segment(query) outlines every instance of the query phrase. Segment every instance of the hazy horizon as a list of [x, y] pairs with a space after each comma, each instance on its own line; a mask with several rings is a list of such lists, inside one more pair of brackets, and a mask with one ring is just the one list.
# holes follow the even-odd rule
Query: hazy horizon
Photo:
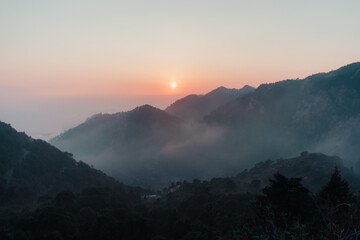
[[0, 120], [10, 124], [19, 131], [24, 132], [34, 138], [39, 138], [47, 141], [52, 138], [68, 129], [76, 126], [95, 114], [100, 113], [112, 113], [128, 111], [140, 105], [149, 104], [161, 109], [165, 108], [182, 95], [144, 96], [132, 95], [134, 96], [118, 95], [106, 96], [102, 95], [96, 96], [82, 95], [84, 96], [69, 96], [65, 97], [53, 96], [24, 96], [20, 98], [0, 96]]
[[[4, 0], [0, 4], [0, 120], [11, 123], [15, 128], [32, 136], [46, 139], [76, 125], [95, 113], [125, 111], [146, 103], [163, 108], [182, 96], [190, 94], [203, 94], [221, 86], [238, 89], [247, 84], [256, 87], [261, 84], [289, 79], [304, 78], [314, 73], [330, 71], [359, 60], [360, 50], [358, 46], [360, 31], [356, 31], [360, 16], [357, 11], [360, 7], [360, 2], [352, 0], [338, 2], [320, 1], [303, 1], [299, 2], [279, 1], [275, 3], [267, 1], [221, 1], [217, 0], [175, 1], [156, 0], [116, 1], [12, 1]], [[171, 83], [176, 83], [176, 87], [171, 87]]]
[[[163, 110], [171, 104], [183, 97], [192, 94], [203, 95], [219, 87], [234, 88], [239, 89], [248, 84], [241, 86], [231, 87], [221, 84], [214, 88], [203, 91], [178, 94], [145, 95], [137, 94], [130, 95], [122, 94], [84, 94], [72, 95], [42, 94], [38, 95], [29, 93], [25, 94], [14, 94], [11, 92], [4, 92], [0, 97], [0, 120], [10, 124], [18, 131], [23, 132], [36, 139], [41, 139], [47, 141], [69, 129], [75, 127], [83, 122], [88, 118], [99, 113], [105, 113], [109, 114], [129, 111], [139, 106], [147, 104]], [[343, 66], [338, 66], [337, 68], [309, 74], [309, 76], [319, 73], [332, 71]], [[285, 78], [274, 82], [286, 80]], [[302, 78], [292, 78], [295, 79], [304, 79]], [[268, 84], [273, 82], [264, 82]]]

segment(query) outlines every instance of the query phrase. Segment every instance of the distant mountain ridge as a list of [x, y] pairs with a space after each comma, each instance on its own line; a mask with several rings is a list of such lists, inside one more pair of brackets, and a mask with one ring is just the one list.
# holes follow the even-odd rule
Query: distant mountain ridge
[[[274, 83], [260, 85], [252, 94], [244, 97], [240, 97], [235, 100], [224, 105], [207, 116], [208, 120], [212, 117], [222, 117], [226, 112], [238, 114], [239, 116], [245, 112], [250, 114], [274, 110], [282, 111], [283, 104], [278, 107], [279, 108], [274, 109], [274, 101], [278, 102], [285, 101], [284, 99], [290, 100], [290, 102], [284, 102], [284, 106], [288, 106], [295, 103], [302, 103], [307, 99], [296, 99], [302, 97], [307, 97], [312, 94], [315, 98], [320, 94], [326, 94], [326, 97], [338, 98], [339, 99], [331, 99], [334, 103], [341, 104], [339, 97], [340, 98], [347, 97], [349, 102], [351, 102], [353, 95], [360, 90], [360, 63], [356, 63], [350, 64], [328, 73], [321, 73], [312, 75], [302, 80], [287, 80]], [[339, 92], [339, 89], [343, 91], [348, 90], [352, 95], [346, 96], [342, 95], [336, 96]], [[350, 111], [351, 115], [356, 108], [358, 103], [357, 101], [349, 105], [353, 107]]]
[[[357, 154], [360, 142], [356, 136], [360, 136], [360, 63], [354, 63], [328, 73], [316, 74], [302, 80], [288, 80], [270, 84], [261, 84], [254, 92], [239, 98], [217, 109], [204, 118], [207, 123], [231, 126], [232, 133], [237, 135], [237, 143], [259, 147], [265, 147], [271, 151], [278, 151], [288, 156], [301, 149], [324, 152], [335, 155], [339, 155], [348, 160], [359, 160], [354, 158]], [[245, 139], [240, 139], [248, 134], [252, 136]], [[285, 154], [284, 148], [289, 150]]]
[[251, 92], [255, 90], [253, 87], [246, 85], [240, 89], [229, 89], [224, 87], [220, 87], [204, 95], [189, 95], [183, 98], [176, 101], [164, 110], [173, 115], [186, 120], [193, 120], [191, 121], [199, 120], [217, 108], [241, 96]]
[[[111, 114], [101, 114], [103, 113], [96, 114], [89, 118], [83, 123], [76, 127], [72, 128], [68, 130], [56, 137], [49, 141], [53, 143], [56, 143], [62, 139], [78, 135], [96, 128], [105, 128], [102, 130], [106, 131], [106, 129], [110, 131], [114, 134], [121, 133], [120, 131], [124, 129], [127, 130], [133, 125], [146, 127], [152, 124], [151, 128], [152, 127], [159, 126], [170, 129], [176, 127], [181, 124], [181, 120], [161, 110], [147, 104], [146, 105], [140, 106], [130, 111], [126, 112], [122, 112]], [[141, 132], [142, 135], [146, 134], [146, 132]], [[150, 131], [151, 127], [146, 130]]]
[[[315, 74], [301, 80], [287, 80], [269, 84], [262, 84], [256, 89], [236, 97], [238, 90], [219, 88], [203, 96], [191, 95], [177, 101], [164, 111], [147, 105], [126, 113], [106, 114], [97, 115], [75, 128], [68, 131], [52, 141], [60, 149], [70, 152], [103, 170], [107, 173], [130, 184], [162, 187], [173, 181], [181, 179], [206, 178], [228, 176], [267, 158], [275, 159], [294, 155], [305, 150], [340, 156], [348, 166], [354, 166], [355, 172], [360, 170], [358, 153], [360, 146], [360, 63], [354, 63], [328, 73]], [[213, 110], [202, 118], [203, 110], [198, 111], [198, 102], [203, 103], [204, 99], [211, 99], [206, 102]], [[222, 104], [222, 92], [234, 99]], [[214, 110], [213, 99], [218, 105]]]

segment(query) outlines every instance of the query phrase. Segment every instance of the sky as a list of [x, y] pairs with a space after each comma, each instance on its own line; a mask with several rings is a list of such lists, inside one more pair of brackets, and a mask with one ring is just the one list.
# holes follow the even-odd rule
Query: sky
[[[256, 87], [261, 84], [287, 79], [302, 78], [315, 73], [329, 71], [359, 60], [360, 52], [359, 10], [360, 1], [354, 0], [335, 1], [331, 0], [293, 1], [257, 0], [133, 0], [129, 1], [113, 0], [61, 0], [0, 0], [0, 120], [9, 122], [19, 130], [44, 139], [74, 126], [95, 113], [126, 111], [138, 105], [149, 103], [163, 109], [179, 97], [192, 93], [204, 94], [219, 86], [239, 88], [247, 84]], [[174, 81], [177, 88], [170, 88]]]

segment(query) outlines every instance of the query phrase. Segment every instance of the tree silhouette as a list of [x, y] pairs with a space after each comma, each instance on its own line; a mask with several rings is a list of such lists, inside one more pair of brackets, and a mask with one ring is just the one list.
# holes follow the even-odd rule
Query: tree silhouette
[[296, 217], [307, 218], [310, 216], [313, 208], [313, 201], [311, 197], [308, 189], [304, 187], [301, 183], [302, 178], [288, 178], [283, 175], [279, 173], [274, 174], [274, 179], [269, 179], [270, 185], [264, 188], [263, 192], [267, 201], [278, 211], [290, 214]]
[[351, 202], [351, 195], [349, 187], [349, 183], [345, 180], [343, 180], [339, 171], [337, 167], [336, 166], [329, 181], [320, 191], [318, 195], [319, 200], [323, 202], [325, 201], [330, 203], [335, 206], [336, 206], [343, 203], [349, 203], [350, 200]]
[[359, 229], [358, 207], [354, 203], [351, 192], [350, 191], [348, 182], [342, 179], [339, 171], [336, 166], [328, 183], [324, 185], [318, 194], [317, 199], [318, 207], [321, 218], [322, 221], [318, 222], [323, 225], [317, 228], [323, 229], [324, 233], [328, 239], [341, 239]]

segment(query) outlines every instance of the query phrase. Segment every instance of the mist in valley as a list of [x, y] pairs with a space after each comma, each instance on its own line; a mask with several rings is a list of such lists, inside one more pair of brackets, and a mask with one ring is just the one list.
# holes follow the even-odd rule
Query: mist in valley
[[[196, 178], [204, 180], [219, 177], [234, 176], [246, 169], [252, 168], [254, 164], [263, 161], [298, 156], [302, 151], [320, 152], [333, 156], [339, 156], [344, 160], [344, 164], [357, 170], [358, 164], [358, 143], [352, 139], [357, 130], [358, 123], [350, 126], [342, 126], [342, 130], [336, 128], [325, 135], [325, 140], [316, 141], [310, 140], [300, 140], [290, 134], [284, 134], [284, 129], [276, 125], [266, 125], [268, 130], [261, 129], [255, 122], [252, 126], [247, 125], [246, 129], [226, 126], [219, 126], [210, 125], [204, 122], [189, 123], [180, 121], [179, 125], [163, 132], [157, 128], [151, 130], [145, 129], [138, 131], [138, 127], [128, 128], [124, 133], [109, 122], [102, 127], [94, 129], [83, 135], [78, 135], [70, 140], [60, 141], [53, 140], [53, 144], [63, 150], [74, 153], [76, 159], [81, 160], [127, 184], [156, 189], [161, 189], [173, 182], [186, 180], [191, 181]], [[343, 131], [340, 136], [338, 131]]]
[[[76, 158], [84, 161], [127, 184], [159, 189], [168, 185], [172, 182], [195, 179], [209, 179], [215, 177], [233, 176], [247, 168], [251, 168], [256, 163], [270, 159], [287, 158], [297, 156], [303, 151], [318, 152], [341, 157], [345, 165], [358, 171], [359, 115], [360, 104], [358, 90], [359, 64], [355, 63], [326, 74], [317, 74], [302, 80], [288, 80], [270, 84], [264, 84], [251, 91], [232, 96], [220, 106], [215, 106], [207, 112], [201, 113], [198, 106], [199, 97], [187, 97], [177, 101], [164, 111], [149, 105], [140, 106], [130, 111], [111, 114], [97, 114], [78, 126], [51, 140], [54, 145], [62, 150], [73, 153]], [[234, 90], [219, 88], [206, 95], [200, 96], [200, 100], [216, 93], [214, 98], [223, 99], [224, 91], [229, 93]], [[195, 119], [189, 112], [197, 110]], [[189, 111], [184, 112], [184, 104]]]

